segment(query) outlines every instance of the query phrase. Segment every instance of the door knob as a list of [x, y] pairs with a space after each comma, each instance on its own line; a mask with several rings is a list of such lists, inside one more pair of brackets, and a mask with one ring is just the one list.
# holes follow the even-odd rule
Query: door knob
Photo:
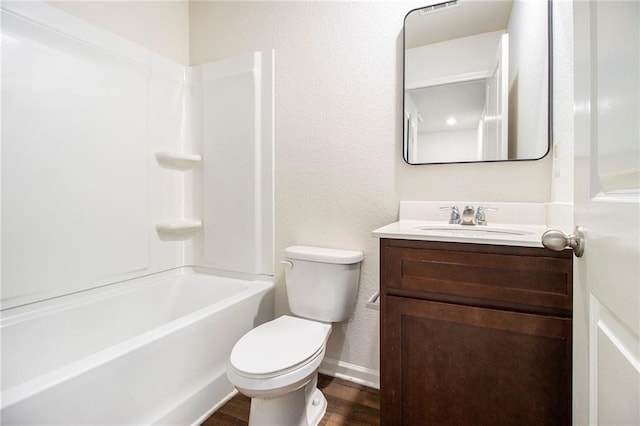
[[551, 250], [557, 251], [561, 251], [567, 248], [572, 248], [576, 257], [581, 257], [584, 252], [584, 233], [581, 227], [577, 226], [575, 229], [573, 234], [567, 235], [561, 231], [553, 229], [548, 230], [542, 234], [541, 243], [542, 241], [543, 246]]

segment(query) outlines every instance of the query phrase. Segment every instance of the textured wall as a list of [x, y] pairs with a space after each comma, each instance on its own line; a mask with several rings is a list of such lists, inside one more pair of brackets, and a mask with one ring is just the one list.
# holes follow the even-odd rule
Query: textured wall
[[559, 203], [573, 203], [573, 171], [574, 139], [573, 118], [574, 100], [573, 89], [574, 85], [573, 20], [573, 2], [559, 1], [554, 3], [554, 25], [553, 88], [554, 92], [553, 119], [554, 144], [553, 149], [553, 175], [551, 201]]
[[[276, 262], [282, 259], [285, 246], [303, 244], [362, 250], [365, 254], [357, 309], [349, 322], [335, 327], [329, 343], [327, 357], [373, 369], [378, 369], [378, 313], [365, 308], [364, 300], [379, 287], [378, 241], [369, 234], [373, 229], [396, 220], [399, 199], [418, 200], [548, 201], [550, 195], [551, 159], [524, 163], [409, 166], [401, 158], [402, 25], [404, 16], [410, 9], [423, 5], [423, 1], [361, 2], [196, 2], [190, 4], [191, 60], [194, 65], [255, 50], [275, 49], [275, 245]], [[287, 311], [282, 268], [276, 263], [277, 312]]]

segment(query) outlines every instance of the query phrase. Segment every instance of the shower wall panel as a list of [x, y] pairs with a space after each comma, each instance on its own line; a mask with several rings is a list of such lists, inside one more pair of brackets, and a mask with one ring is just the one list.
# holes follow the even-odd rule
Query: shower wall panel
[[[179, 133], [180, 114], [167, 123], [163, 109], [173, 104], [182, 87], [173, 75], [183, 76], [159, 59], [154, 62], [147, 51], [42, 4], [35, 4], [40, 23], [7, 9], [2, 10], [2, 136], [1, 183], [2, 193], [2, 309], [75, 292], [159, 270], [180, 266], [181, 256], [178, 247], [154, 245], [149, 216], [172, 213], [162, 204], [162, 197], [180, 198], [180, 179], [168, 178], [163, 196], [160, 191], [150, 192], [150, 149], [162, 139], [150, 141], [151, 133]], [[150, 206], [167, 212], [150, 211]]]
[[[273, 271], [273, 52], [258, 52], [192, 68], [176, 64], [144, 48], [41, 2], [4, 2], [0, 5], [2, 46], [1, 254], [1, 309], [6, 309], [187, 265], [201, 265], [234, 272], [271, 275]], [[170, 158], [203, 158], [186, 168], [156, 158], [158, 152]], [[198, 223], [191, 230], [183, 224]]]
[[272, 129], [272, 52], [256, 52], [251, 54], [207, 64], [202, 67], [203, 149], [204, 164], [203, 199], [204, 234], [202, 263], [216, 268], [254, 274], [273, 274]]

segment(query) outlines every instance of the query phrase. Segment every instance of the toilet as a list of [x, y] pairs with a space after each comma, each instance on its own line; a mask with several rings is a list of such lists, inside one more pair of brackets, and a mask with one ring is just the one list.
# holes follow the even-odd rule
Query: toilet
[[363, 254], [357, 251], [301, 246], [292, 246], [285, 249], [286, 285], [290, 309], [295, 316], [284, 315], [251, 330], [237, 342], [231, 353], [227, 376], [239, 392], [251, 398], [249, 426], [304, 426], [317, 425], [324, 416], [327, 406], [326, 398], [317, 387], [318, 369], [323, 359], [327, 340], [331, 332], [331, 323], [345, 321], [352, 313], [355, 303]]

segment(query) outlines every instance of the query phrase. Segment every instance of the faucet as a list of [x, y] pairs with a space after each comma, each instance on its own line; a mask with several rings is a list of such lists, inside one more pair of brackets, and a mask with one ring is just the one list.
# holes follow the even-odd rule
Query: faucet
[[476, 217], [474, 207], [470, 205], [466, 205], [464, 209], [462, 215], [461, 224], [464, 225], [476, 225]]
[[496, 211], [499, 209], [489, 207], [479, 206], [476, 213], [476, 217], [475, 217], [477, 225], [487, 225], [487, 223], [485, 213], [487, 211]]
[[460, 214], [459, 210], [457, 206], [447, 207], [449, 206], [444, 206], [439, 208], [441, 209], [439, 210], [451, 210], [450, 221], [449, 219], [449, 224], [459, 224], [461, 220], [460, 218]]
[[472, 205], [466, 205], [461, 215], [458, 206], [441, 206], [439, 210], [450, 210], [451, 214], [449, 224], [474, 225], [487, 225], [487, 222], [485, 212], [489, 211], [493, 212], [498, 210], [497, 208], [480, 206], [479, 205], [476, 211]]

